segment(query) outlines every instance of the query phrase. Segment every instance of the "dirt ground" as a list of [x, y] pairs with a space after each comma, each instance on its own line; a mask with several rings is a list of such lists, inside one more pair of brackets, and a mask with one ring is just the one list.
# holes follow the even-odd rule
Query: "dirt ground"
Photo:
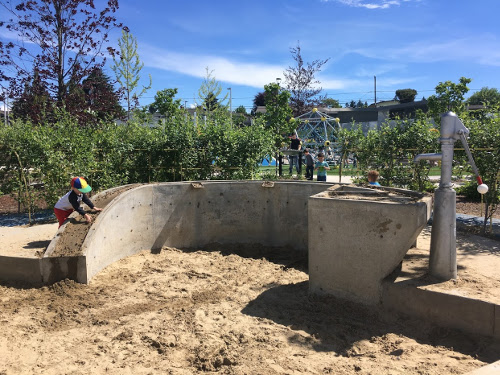
[[[0, 285], [0, 374], [79, 374], [98, 373], [121, 374], [191, 374], [195, 373], [254, 374], [462, 374], [500, 359], [500, 342], [433, 326], [424, 322], [382, 312], [334, 299], [315, 299], [308, 296], [307, 260], [304, 256], [289, 253], [284, 249], [267, 249], [256, 246], [234, 246], [227, 248], [212, 246], [209, 250], [186, 251], [164, 247], [159, 254], [145, 251], [117, 262], [98, 274], [89, 285], [78, 284], [68, 280], [40, 288], [24, 288], [20, 285]], [[498, 265], [487, 263], [493, 257], [500, 261], [499, 242], [467, 234], [459, 234], [459, 282], [478, 280], [471, 289], [490, 295], [490, 284], [499, 285]], [[9, 238], [11, 246], [32, 251], [50, 240], [56, 231], [57, 223], [30, 227], [0, 228], [1, 244]], [[420, 267], [421, 257], [416, 253], [406, 259], [404, 267]], [[429, 229], [419, 237], [417, 251], [424, 252], [429, 240]]]

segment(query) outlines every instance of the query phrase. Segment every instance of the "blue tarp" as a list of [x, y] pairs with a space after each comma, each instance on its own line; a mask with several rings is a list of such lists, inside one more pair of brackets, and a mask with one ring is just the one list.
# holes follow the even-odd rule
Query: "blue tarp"
[[265, 158], [261, 163], [262, 166], [276, 166], [276, 162], [275, 158], [271, 158], [269, 161], [269, 158]]

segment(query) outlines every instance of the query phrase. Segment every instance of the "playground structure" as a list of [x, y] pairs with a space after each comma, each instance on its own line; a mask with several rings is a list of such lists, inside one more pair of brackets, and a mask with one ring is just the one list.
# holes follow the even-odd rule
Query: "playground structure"
[[339, 127], [339, 118], [334, 118], [320, 111], [316, 108], [313, 108], [312, 110], [295, 118], [295, 121], [299, 123], [297, 127], [297, 132], [298, 136], [306, 146], [321, 147], [331, 143], [332, 145], [336, 140], [336, 132]]

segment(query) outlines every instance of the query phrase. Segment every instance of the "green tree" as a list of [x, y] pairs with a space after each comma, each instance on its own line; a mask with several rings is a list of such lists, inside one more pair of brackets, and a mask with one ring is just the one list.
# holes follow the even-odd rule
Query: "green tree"
[[468, 84], [472, 81], [470, 78], [461, 77], [458, 84], [450, 81], [440, 82], [435, 89], [437, 94], [429, 96], [428, 101], [429, 112], [436, 120], [443, 112], [452, 111], [459, 115], [465, 110], [464, 100], [464, 96], [469, 90]]
[[215, 76], [212, 75], [214, 71], [206, 67], [206, 75], [198, 91], [198, 94], [201, 105], [207, 110], [205, 111], [212, 112], [218, 109], [222, 106], [226, 106], [228, 105], [223, 103], [228, 99], [228, 92], [221, 98], [219, 98], [223, 90], [223, 89], [219, 81], [217, 81]]
[[367, 107], [367, 103], [366, 102], [364, 103], [359, 99], [357, 103], [356, 104], [356, 108], [363, 108]]
[[319, 96], [323, 88], [316, 86], [321, 82], [314, 77], [329, 59], [322, 60], [318, 59], [311, 62], [305, 63], [301, 54], [301, 48], [298, 43], [297, 46], [290, 49], [292, 57], [296, 64], [295, 66], [290, 66], [284, 71], [285, 83], [285, 87], [290, 93], [290, 105], [293, 111], [294, 116], [301, 115], [316, 106], [325, 98]]
[[[484, 183], [488, 185], [489, 189], [484, 196], [485, 208], [482, 232], [485, 233], [488, 220], [491, 220], [498, 207], [500, 200], [500, 118], [498, 115], [500, 111], [499, 105], [475, 112], [468, 117], [466, 113], [462, 118], [465, 126], [470, 130], [468, 142], [476, 165]], [[476, 192], [477, 184], [474, 178], [466, 188], [471, 188], [475, 197], [479, 200], [479, 193]], [[492, 117], [492, 113], [497, 114]]]
[[140, 73], [145, 63], [141, 63], [137, 51], [137, 39], [132, 36], [129, 32], [122, 30], [122, 37], [118, 41], [120, 52], [119, 59], [113, 57], [114, 65], [110, 68], [114, 71], [117, 80], [124, 92], [127, 105], [127, 114], [130, 119], [130, 112], [139, 105], [139, 99], [145, 92], [151, 88], [152, 84], [151, 74], [149, 77], [149, 86], [143, 86], [139, 92], [135, 91], [139, 84], [140, 77]]
[[150, 105], [149, 109], [151, 113], [157, 112], [164, 116], [168, 118], [172, 118], [179, 111], [181, 104], [181, 99], [174, 99], [174, 98], [178, 91], [177, 88], [169, 88], [157, 92], [154, 98], [154, 102]]
[[401, 104], [402, 103], [405, 103], [414, 102], [415, 98], [417, 94], [417, 90], [412, 89], [408, 88], [409, 89], [402, 89], [396, 90], [395, 95], [395, 99], [399, 100]]
[[234, 124], [241, 127], [242, 126], [243, 126], [245, 121], [247, 117], [247, 113], [246, 108], [242, 105], [240, 105], [240, 106], [236, 108], [233, 118]]
[[242, 105], [240, 105], [240, 106], [236, 108], [235, 113], [246, 115], [247, 113], [246, 108]]
[[321, 101], [320, 105], [321, 105], [328, 108], [339, 108], [341, 107], [339, 101], [335, 99], [329, 98], [325, 98]]
[[496, 105], [500, 104], [500, 93], [497, 88], [493, 88], [483, 87], [481, 90], [471, 95], [466, 101], [467, 104], [472, 105]]
[[265, 86], [265, 98], [266, 112], [264, 116], [265, 123], [265, 127], [272, 132], [275, 147], [279, 148], [287, 135], [296, 127], [294, 121], [290, 121], [292, 114], [292, 110], [289, 104], [290, 94], [287, 90], [282, 90], [277, 83], [271, 83]]

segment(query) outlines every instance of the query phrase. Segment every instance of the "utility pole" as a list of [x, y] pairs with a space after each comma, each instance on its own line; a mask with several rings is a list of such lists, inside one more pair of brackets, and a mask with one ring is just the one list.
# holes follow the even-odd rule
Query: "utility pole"
[[233, 118], [232, 113], [232, 88], [230, 87], [228, 88], [230, 96], [229, 99], [230, 110], [231, 122], [231, 126], [232, 124], [232, 116]]
[[376, 89], [376, 76], [374, 76], [374, 102], [376, 108], [377, 105]]

